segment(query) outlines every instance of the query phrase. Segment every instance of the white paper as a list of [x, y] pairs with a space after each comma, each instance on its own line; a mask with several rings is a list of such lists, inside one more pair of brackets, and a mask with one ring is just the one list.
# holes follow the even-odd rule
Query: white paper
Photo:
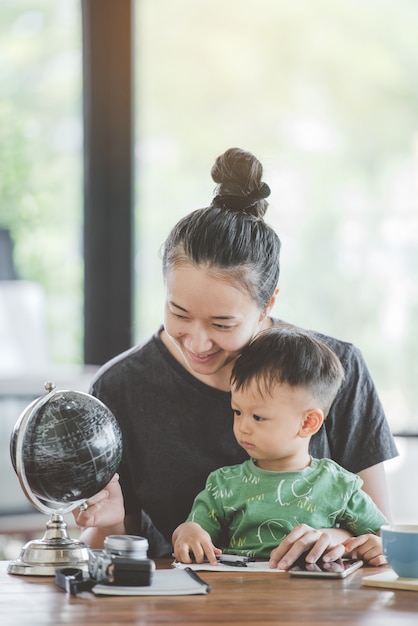
[[286, 571], [279, 569], [273, 569], [269, 567], [268, 561], [256, 561], [247, 563], [246, 567], [239, 567], [222, 563], [218, 563], [218, 565], [212, 565], [207, 563], [197, 564], [196, 563], [190, 564], [185, 564], [180, 562], [174, 561], [172, 565], [178, 569], [184, 569], [188, 567], [193, 570], [198, 571], [221, 571], [223, 572], [228, 571], [242, 574], [254, 572], [267, 572], [276, 573]]

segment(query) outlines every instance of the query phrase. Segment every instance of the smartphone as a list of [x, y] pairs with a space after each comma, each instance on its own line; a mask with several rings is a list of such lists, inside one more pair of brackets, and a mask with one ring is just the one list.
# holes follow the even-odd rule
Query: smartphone
[[289, 571], [291, 576], [308, 577], [344, 578], [363, 566], [363, 560], [347, 559], [343, 558], [338, 560], [326, 563], [320, 560], [315, 563], [308, 563], [299, 559]]
[[250, 557], [227, 554], [223, 554], [219, 555], [216, 555], [216, 558], [219, 563], [230, 565], [238, 567], [247, 567], [247, 563], [256, 561], [255, 559]]

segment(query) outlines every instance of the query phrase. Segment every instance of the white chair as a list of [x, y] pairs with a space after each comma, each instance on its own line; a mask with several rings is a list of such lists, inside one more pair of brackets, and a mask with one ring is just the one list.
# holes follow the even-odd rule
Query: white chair
[[0, 378], [14, 378], [42, 370], [46, 372], [50, 364], [49, 358], [46, 317], [46, 296], [42, 286], [34, 282], [23, 280], [1, 280], [0, 285]]

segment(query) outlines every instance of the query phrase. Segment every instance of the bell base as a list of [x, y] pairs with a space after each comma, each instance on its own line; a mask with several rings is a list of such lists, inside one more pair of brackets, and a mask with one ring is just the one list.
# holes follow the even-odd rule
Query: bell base
[[88, 572], [88, 546], [80, 542], [75, 542], [71, 544], [60, 545], [56, 543], [53, 545], [46, 545], [40, 541], [34, 541], [27, 544], [23, 547], [18, 559], [9, 563], [7, 571], [10, 574], [37, 576], [55, 576], [56, 570], [61, 568], [70, 567], [75, 567]]
[[89, 549], [88, 545], [80, 541], [69, 538], [63, 518], [59, 515], [53, 515], [47, 526], [47, 531], [42, 539], [30, 541], [23, 547], [18, 558], [10, 562], [7, 570], [8, 574], [39, 576], [55, 576], [56, 570], [65, 567], [74, 567], [88, 572]]

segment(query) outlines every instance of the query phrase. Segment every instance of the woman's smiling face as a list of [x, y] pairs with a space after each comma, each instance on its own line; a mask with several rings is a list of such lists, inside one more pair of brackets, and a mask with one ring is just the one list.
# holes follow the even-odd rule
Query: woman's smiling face
[[262, 327], [271, 306], [261, 310], [245, 289], [236, 281], [231, 280], [228, 276], [222, 277], [221, 271], [212, 269], [196, 267], [190, 263], [182, 263], [171, 268], [166, 275], [165, 331], [182, 356], [182, 362], [191, 373], [211, 384], [210, 377], [225, 374], [225, 386], [229, 389], [229, 375], [234, 361], [243, 348]]

